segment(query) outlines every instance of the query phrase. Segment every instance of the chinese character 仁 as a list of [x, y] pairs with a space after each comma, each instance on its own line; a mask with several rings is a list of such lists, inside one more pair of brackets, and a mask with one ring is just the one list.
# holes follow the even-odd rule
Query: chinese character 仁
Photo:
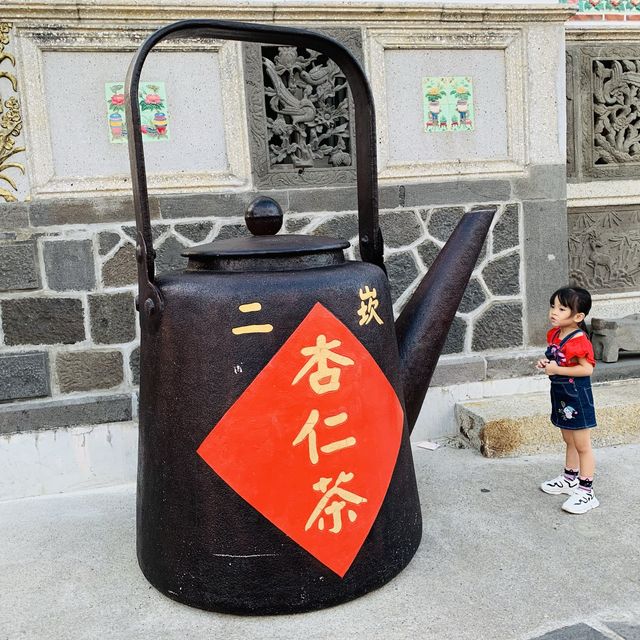
[[[317, 464], [319, 460], [315, 427], [319, 419], [320, 415], [318, 410], [313, 409], [304, 425], [292, 443], [295, 447], [308, 438], [309, 457], [312, 464]], [[330, 453], [356, 445], [356, 439], [352, 436], [345, 438], [320, 447], [320, 451], [324, 453]], [[345, 411], [341, 413], [324, 419], [324, 424], [329, 427], [334, 427], [344, 423], [348, 419], [348, 415]]]

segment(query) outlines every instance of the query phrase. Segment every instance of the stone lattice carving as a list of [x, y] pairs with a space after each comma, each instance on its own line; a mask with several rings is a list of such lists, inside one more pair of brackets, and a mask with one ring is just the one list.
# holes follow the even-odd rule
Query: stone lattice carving
[[596, 292], [632, 291], [637, 290], [640, 284], [640, 210], [636, 207], [603, 207], [569, 211], [569, 243], [570, 277], [575, 284]]
[[[336, 64], [330, 60], [319, 64], [320, 53], [305, 50], [301, 56], [295, 47], [279, 47], [272, 60], [264, 55], [262, 60], [265, 71], [265, 94], [269, 99], [267, 103], [267, 117], [269, 160], [272, 165], [291, 164], [295, 167], [313, 167], [318, 160], [321, 165], [338, 166], [352, 165], [350, 133], [348, 126], [349, 110], [346, 79]], [[266, 53], [270, 50], [265, 47], [262, 51]]]
[[[347, 184], [355, 181], [353, 138], [353, 110], [344, 76], [335, 63], [322, 54], [301, 48], [246, 45], [245, 50], [245, 74], [247, 85], [247, 99], [253, 169], [259, 186], [266, 187]], [[361, 46], [360, 30], [340, 30], [339, 38], [351, 49], [359, 51]]]
[[640, 158], [640, 113], [637, 108], [640, 103], [640, 60], [593, 60], [594, 160], [595, 165], [637, 162]]
[[[6, 202], [14, 202], [18, 200], [14, 194], [18, 191], [18, 187], [13, 178], [9, 175], [8, 170], [13, 169], [17, 170], [24, 174], [25, 170], [24, 165], [15, 161], [14, 156], [25, 151], [25, 147], [17, 146], [16, 141], [22, 129], [22, 121], [18, 98], [14, 95], [6, 99], [4, 92], [0, 89], [0, 182], [10, 185], [11, 190], [0, 187], [0, 195]], [[7, 61], [15, 68], [16, 63], [15, 56], [5, 51], [5, 47], [10, 43], [11, 24], [6, 22], [0, 22], [0, 67]], [[4, 79], [10, 83], [14, 93], [17, 92], [17, 79], [14, 73], [0, 69], [0, 80]]]
[[640, 47], [635, 45], [592, 45], [570, 46], [567, 52], [567, 136], [568, 177], [586, 181], [601, 178], [627, 178], [640, 176], [640, 113], [637, 108], [640, 101]]
[[606, 362], [614, 362], [618, 360], [620, 350], [636, 352], [640, 351], [640, 314], [634, 314], [622, 318], [614, 319], [602, 319], [594, 318], [591, 323], [593, 348], [596, 359]]

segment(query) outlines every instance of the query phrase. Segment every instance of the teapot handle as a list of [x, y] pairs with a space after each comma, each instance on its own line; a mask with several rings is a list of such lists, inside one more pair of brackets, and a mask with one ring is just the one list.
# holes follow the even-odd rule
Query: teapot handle
[[158, 315], [162, 308], [162, 299], [154, 283], [154, 252], [151, 230], [148, 195], [138, 96], [140, 76], [145, 59], [155, 45], [165, 39], [188, 37], [202, 37], [272, 44], [283, 44], [311, 49], [327, 55], [338, 65], [346, 77], [354, 100], [356, 117], [357, 183], [360, 253], [363, 261], [370, 262], [383, 268], [383, 242], [378, 219], [377, 163], [374, 106], [370, 87], [361, 67], [349, 51], [335, 40], [308, 30], [220, 20], [193, 19], [173, 23], [154, 32], [140, 47], [129, 67], [126, 80], [126, 115], [129, 126], [128, 144], [137, 232], [137, 246], [138, 276], [140, 291], [140, 311], [150, 318]]

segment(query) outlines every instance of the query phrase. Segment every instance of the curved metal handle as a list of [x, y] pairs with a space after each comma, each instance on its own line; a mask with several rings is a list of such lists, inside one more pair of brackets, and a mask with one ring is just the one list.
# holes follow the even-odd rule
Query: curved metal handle
[[304, 47], [325, 54], [339, 66], [348, 81], [355, 105], [356, 122], [357, 178], [360, 253], [363, 260], [383, 267], [383, 243], [378, 220], [377, 160], [376, 150], [374, 105], [370, 87], [362, 69], [350, 52], [335, 40], [308, 30], [229, 21], [197, 19], [176, 22], [160, 29], [151, 35], [140, 47], [129, 67], [126, 80], [126, 114], [128, 125], [128, 143], [137, 231], [138, 276], [142, 303], [140, 307], [153, 316], [154, 308], [163, 303], [154, 284], [154, 252], [152, 239], [145, 164], [138, 99], [139, 81], [145, 59], [155, 45], [165, 39], [187, 37], [202, 37]]

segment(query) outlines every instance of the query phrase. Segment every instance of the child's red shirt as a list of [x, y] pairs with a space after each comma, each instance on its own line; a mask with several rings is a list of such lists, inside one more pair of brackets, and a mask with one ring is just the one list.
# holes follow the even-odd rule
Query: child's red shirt
[[[579, 335], [575, 336], [567, 341], [559, 352], [564, 356], [564, 359], [558, 357], [558, 361], [559, 366], [572, 366], [578, 363], [578, 357], [585, 357], [591, 365], [595, 367], [596, 363], [591, 342], [583, 332]], [[559, 337], [559, 329], [553, 328], [547, 332], [547, 341], [549, 345], [559, 345], [561, 341]]]

